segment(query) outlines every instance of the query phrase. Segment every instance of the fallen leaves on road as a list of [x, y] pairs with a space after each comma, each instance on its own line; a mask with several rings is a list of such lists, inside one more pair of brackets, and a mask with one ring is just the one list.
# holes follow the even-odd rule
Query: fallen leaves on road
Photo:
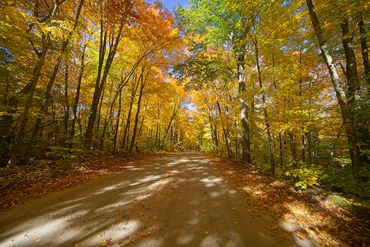
[[73, 161], [60, 160], [56, 161], [44, 160], [37, 161], [30, 165], [7, 167], [0, 168], [0, 210], [11, 208], [23, 202], [33, 199], [41, 197], [51, 192], [57, 191], [80, 184], [85, 181], [100, 177], [112, 172], [120, 171], [125, 167], [139, 161], [151, 158], [158, 154], [149, 154], [126, 158], [121, 156], [113, 156], [109, 155], [91, 156], [84, 157]]
[[[296, 236], [299, 240], [305, 240], [307, 236], [323, 246], [370, 246], [370, 220], [362, 218], [340, 207], [336, 208], [318, 199], [308, 195], [291, 190], [291, 186], [285, 182], [262, 174], [255, 170], [252, 166], [248, 166], [242, 163], [234, 162], [211, 155], [209, 155], [215, 165], [223, 174], [227, 182], [249, 197], [256, 210], [252, 213], [258, 217], [260, 212], [269, 211], [273, 214], [278, 216], [281, 223], [280, 229], [285, 225], [285, 230], [290, 232]], [[271, 231], [276, 231], [276, 229], [271, 229]]]

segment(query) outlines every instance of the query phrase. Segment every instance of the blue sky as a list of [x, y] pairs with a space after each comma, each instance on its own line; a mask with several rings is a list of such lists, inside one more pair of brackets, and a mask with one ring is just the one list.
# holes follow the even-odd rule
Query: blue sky
[[177, 6], [180, 5], [186, 5], [188, 2], [188, 0], [162, 0], [163, 3], [167, 9], [172, 10]]

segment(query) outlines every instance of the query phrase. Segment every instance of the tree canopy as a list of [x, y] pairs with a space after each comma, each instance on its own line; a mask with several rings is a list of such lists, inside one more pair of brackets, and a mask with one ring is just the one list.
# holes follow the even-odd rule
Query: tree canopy
[[302, 188], [323, 184], [358, 195], [369, 195], [370, 163], [369, 108], [370, 72], [367, 41], [369, 36], [368, 3], [364, 1], [327, 1], [317, 0], [283, 1], [189, 0], [188, 5], [180, 6], [173, 12], [166, 9], [160, 1], [130, 0], [42, 0], [22, 1], [3, 1], [0, 5], [0, 147], [1, 165], [14, 165], [48, 157], [66, 157], [85, 152], [102, 152], [127, 155], [149, 151], [194, 149], [214, 153], [252, 164], [266, 172], [292, 180]]

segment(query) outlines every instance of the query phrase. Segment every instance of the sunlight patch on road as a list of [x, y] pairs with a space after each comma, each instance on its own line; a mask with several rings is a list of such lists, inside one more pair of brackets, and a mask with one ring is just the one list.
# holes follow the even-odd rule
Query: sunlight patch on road
[[297, 245], [297, 246], [302, 247], [319, 247], [319, 245], [313, 242], [313, 241], [306, 237], [300, 237], [302, 236], [298, 237], [297, 235], [294, 235], [293, 237]]
[[130, 186], [134, 186], [149, 182], [151, 182], [157, 180], [161, 178], [161, 176], [157, 175], [150, 175], [145, 177], [141, 179], [140, 179], [137, 181], [129, 184]]
[[220, 245], [221, 243], [221, 239], [218, 237], [213, 235], [209, 235], [201, 242], [200, 246], [203, 247], [217, 247], [222, 245]]
[[127, 186], [128, 182], [121, 182], [123, 183], [119, 183], [114, 185], [108, 186], [99, 190], [100, 191], [95, 192], [94, 195], [99, 195], [110, 191], [117, 190], [121, 189]]
[[194, 205], [199, 205], [199, 201], [197, 200], [193, 200], [189, 202], [191, 203], [189, 204]]
[[190, 166], [186, 169], [189, 171], [201, 171], [205, 170], [205, 168], [200, 166]]
[[216, 185], [222, 184], [223, 180], [222, 178], [216, 177], [211, 177], [207, 178], [200, 179], [200, 181], [207, 187], [212, 187]]
[[[84, 197], [80, 197], [75, 199], [64, 201], [61, 202], [56, 205], [59, 206], [60, 206], [69, 204], [74, 203], [85, 200], [85, 199], [89, 197], [85, 196]], [[75, 203], [74, 205], [76, 205]], [[78, 203], [77, 205], [79, 205]]]
[[147, 239], [145, 239], [138, 244], [137, 247], [157, 247], [161, 246], [161, 245], [163, 241], [161, 239], [149, 238]]
[[190, 225], [195, 225], [199, 223], [200, 222], [200, 218], [201, 216], [199, 211], [197, 210], [193, 211], [192, 214], [191, 219], [186, 222]]
[[[73, 209], [80, 208], [82, 205], [83, 207], [83, 202], [75, 204], [73, 204], [73, 205], [61, 208], [60, 207], [60, 205], [65, 205], [63, 204], [57, 204], [58, 207], [56, 208], [59, 208], [55, 213], [52, 214], [57, 215], [62, 215], [69, 212], [73, 211]], [[46, 215], [46, 217], [47, 217], [51, 216], [44, 210], [37, 210], [30, 213], [29, 213], [28, 217], [32, 217], [34, 219], [40, 219]], [[50, 210], [51, 212], [53, 208], [50, 208]]]
[[189, 226], [190, 225], [195, 225], [199, 223], [200, 221], [200, 219], [196, 218], [194, 218], [188, 221]]
[[[340, 247], [340, 243], [331, 233], [321, 229], [325, 229], [329, 226], [335, 225], [337, 223], [331, 218], [324, 214], [320, 214], [320, 212], [313, 213], [308, 206], [300, 203], [294, 202], [285, 202], [284, 207], [289, 211], [283, 217], [279, 225], [285, 230], [291, 232], [295, 241], [298, 246], [307, 247], [316, 246], [320, 246], [314, 241], [320, 242], [320, 239], [326, 239], [326, 241], [334, 243]], [[318, 240], [318, 233], [319, 231], [320, 238]]]
[[208, 164], [209, 162], [209, 160], [203, 159], [196, 159], [198, 160], [194, 160], [192, 161], [204, 164]]
[[190, 234], [187, 234], [183, 235], [177, 238], [176, 243], [179, 245], [186, 245], [190, 243], [194, 238], [194, 235]]
[[140, 171], [144, 170], [144, 168], [140, 168], [136, 167], [135, 168], [131, 168], [130, 171]]
[[167, 163], [165, 166], [170, 167], [176, 166], [177, 165], [181, 163], [185, 163], [191, 161], [187, 159], [180, 159], [172, 162]]
[[170, 178], [166, 178], [168, 179], [162, 179], [152, 184], [147, 187], [148, 191], [158, 191], [162, 189], [163, 189], [164, 186], [170, 182], [174, 180]]
[[172, 170], [168, 172], [163, 175], [163, 177], [168, 177], [183, 173], [183, 171], [176, 170]]
[[97, 213], [104, 212], [108, 210], [117, 209], [122, 209], [122, 208], [127, 206], [134, 202], [135, 201], [131, 199], [129, 200], [121, 201], [114, 203], [109, 204], [96, 210]]
[[279, 225], [283, 230], [290, 232], [294, 232], [295, 230], [299, 229], [299, 225], [296, 223], [292, 221], [286, 220], [280, 220]]
[[[65, 212], [62, 210], [51, 213], [36, 216], [9, 231], [1, 234], [4, 240], [0, 242], [0, 246], [41, 246], [64, 245], [74, 240], [82, 239], [86, 236], [91, 236], [83, 241], [81, 246], [93, 246], [102, 241], [117, 241], [128, 237], [140, 228], [140, 224], [138, 220], [121, 221], [116, 224], [112, 225], [110, 221], [105, 219], [108, 213], [106, 209], [104, 213], [100, 214], [97, 211], [93, 212], [86, 210], [75, 212]], [[110, 218], [117, 216], [113, 211]]]
[[168, 178], [164, 179], [162, 179], [150, 184], [149, 185], [134, 189], [128, 191], [120, 194], [123, 198], [121, 200], [115, 203], [109, 204], [96, 210], [98, 212], [103, 212], [107, 210], [124, 207], [136, 202], [144, 200], [152, 195], [154, 192], [159, 191], [163, 189], [165, 185], [172, 181], [174, 179]]
[[36, 227], [31, 228], [21, 232], [6, 239], [4, 241], [0, 242], [0, 246], [34, 246], [42, 244], [45, 245], [45, 241], [48, 241], [58, 236], [58, 235], [64, 228], [65, 223], [65, 219], [61, 218], [62, 219], [55, 219]]
[[93, 235], [79, 244], [81, 244], [81, 246], [96, 246], [96, 244], [101, 242], [105, 240], [109, 240], [111, 242], [116, 242], [120, 240], [122, 240], [130, 236], [137, 231], [140, 227], [140, 222], [136, 220], [128, 220], [130, 221], [121, 222], [101, 231], [98, 231]]
[[[43, 212], [42, 210], [38, 211], [25, 212], [23, 216], [26, 219], [28, 219], [21, 224], [7, 231], [0, 234], [0, 237], [13, 236], [14, 239], [19, 234], [27, 237], [31, 236], [27, 233], [34, 232], [39, 232], [46, 227], [46, 231], [47, 233], [50, 229], [47, 228], [50, 226], [55, 229], [57, 226], [61, 225], [59, 220], [66, 222], [73, 219], [73, 218], [82, 216], [87, 213], [87, 210], [83, 210], [76, 212], [73, 214], [70, 213], [72, 208], [73, 209], [83, 204], [79, 204], [65, 208], [59, 210], [51, 213]], [[64, 229], [61, 226], [59, 230]]]
[[293, 238], [297, 246], [302, 247], [314, 247], [318, 246], [315, 242], [310, 239], [304, 228], [297, 223], [292, 220], [289, 220], [287, 216], [286, 215], [285, 219], [281, 219], [279, 223], [279, 226], [284, 230], [288, 232], [292, 233]]
[[216, 198], [224, 194], [223, 192], [219, 192], [215, 191], [216, 192], [210, 192], [210, 197], [212, 198]]

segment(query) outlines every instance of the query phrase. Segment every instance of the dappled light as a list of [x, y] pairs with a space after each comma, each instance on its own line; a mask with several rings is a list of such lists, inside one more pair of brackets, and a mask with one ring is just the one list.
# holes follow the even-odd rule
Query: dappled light
[[[311, 196], [294, 190], [287, 183], [280, 180], [275, 180], [255, 171], [252, 167], [246, 167], [242, 164], [238, 163], [225, 162], [227, 164], [217, 163], [223, 172], [226, 178], [225, 182], [230, 183], [236, 186], [252, 200], [248, 203], [252, 208], [258, 217], [261, 214], [259, 210], [266, 210], [273, 211], [279, 218], [277, 225], [270, 228], [271, 230], [277, 232], [281, 229], [292, 234], [293, 240], [297, 246], [319, 246], [329, 242], [331, 246], [346, 246], [345, 241], [362, 241], [366, 242], [367, 235], [366, 224], [352, 215], [349, 211], [345, 211], [339, 208], [335, 210], [330, 205], [326, 205], [322, 198], [325, 197]], [[363, 238], [359, 237], [364, 232]]]
[[[245, 200], [238, 191], [229, 188], [213, 166], [210, 160], [204, 157], [192, 157], [190, 152], [186, 159], [182, 159], [180, 154], [156, 159], [151, 162], [138, 165], [141, 170], [134, 170], [129, 165], [124, 171], [100, 179], [98, 183], [86, 184], [67, 190], [63, 193], [57, 193], [46, 200], [42, 199], [15, 209], [9, 216], [0, 218], [2, 228], [7, 221], [6, 229], [0, 235], [0, 245], [22, 245], [43, 246], [47, 245], [60, 246], [71, 246], [75, 244], [82, 246], [90, 246], [96, 244], [107, 245], [111, 244], [141, 246], [171, 246], [175, 243], [180, 246], [198, 245], [203, 246], [240, 246], [244, 243], [253, 243], [257, 246], [272, 243], [279, 235], [271, 236], [268, 230], [269, 226], [279, 226], [279, 222], [269, 217], [256, 217], [237, 204]], [[288, 246], [288, 238], [279, 240], [282, 244]], [[173, 207], [173, 198], [180, 206]], [[212, 222], [222, 222], [222, 224], [212, 224]], [[202, 173], [207, 170], [207, 174]]]
[[208, 177], [206, 178], [202, 178], [200, 181], [205, 184], [206, 187], [213, 187], [213, 186], [222, 184], [223, 179], [222, 178], [212, 177]]
[[[341, 242], [327, 229], [336, 225], [338, 219], [324, 216], [329, 213], [312, 202], [301, 201], [299, 194], [294, 195], [286, 189], [287, 185], [280, 181], [268, 181], [260, 174], [242, 167], [242, 172], [223, 160], [204, 156], [192, 152], [161, 155], [149, 161], [144, 160], [127, 166], [121, 171], [81, 185], [17, 207], [7, 213], [0, 214], [0, 245], [41, 246], [89, 246], [93, 245], [110, 246], [179, 246], [245, 246], [253, 242], [253, 246], [271, 246], [279, 242], [278, 246], [319, 246], [323, 240], [339, 246]], [[235, 181], [233, 176], [244, 176]], [[322, 231], [320, 235], [316, 235], [318, 230]]]

